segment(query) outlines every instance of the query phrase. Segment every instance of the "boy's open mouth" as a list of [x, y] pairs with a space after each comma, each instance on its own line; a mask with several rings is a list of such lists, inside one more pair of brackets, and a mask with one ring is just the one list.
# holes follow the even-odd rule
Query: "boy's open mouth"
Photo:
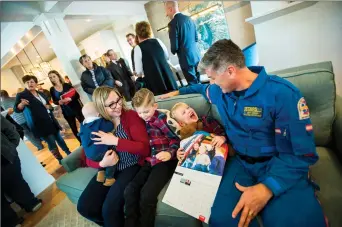
[[194, 112], [191, 112], [190, 115], [190, 119], [197, 120], [197, 118]]

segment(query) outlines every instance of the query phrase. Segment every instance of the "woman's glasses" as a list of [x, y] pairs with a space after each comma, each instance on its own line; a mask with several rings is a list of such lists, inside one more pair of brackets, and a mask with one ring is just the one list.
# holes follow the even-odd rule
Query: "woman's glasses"
[[111, 109], [115, 109], [119, 104], [121, 106], [123, 104], [123, 100], [122, 97], [118, 97], [120, 98], [115, 102], [112, 103], [107, 106], [104, 107], [109, 107]]

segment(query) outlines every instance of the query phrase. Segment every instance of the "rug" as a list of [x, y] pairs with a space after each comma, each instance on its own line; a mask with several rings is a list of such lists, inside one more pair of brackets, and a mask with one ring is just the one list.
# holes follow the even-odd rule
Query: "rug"
[[77, 212], [76, 205], [71, 202], [68, 198], [65, 198], [62, 202], [50, 211], [46, 217], [39, 222], [36, 226], [37, 227], [98, 227], [98, 225], [88, 220], [83, 217]]

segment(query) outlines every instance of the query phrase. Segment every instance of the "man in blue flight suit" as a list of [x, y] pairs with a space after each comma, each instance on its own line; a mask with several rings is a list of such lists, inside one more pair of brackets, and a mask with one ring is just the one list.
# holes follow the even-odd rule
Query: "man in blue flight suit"
[[[319, 159], [315, 149], [314, 136], [307, 105], [299, 90], [291, 83], [277, 76], [267, 75], [263, 67], [246, 67], [244, 56], [240, 48], [230, 40], [219, 40], [209, 49], [200, 62], [200, 68], [205, 71], [214, 84], [210, 85], [204, 85], [198, 84], [183, 88], [166, 96], [171, 96], [179, 94], [202, 93], [209, 101], [217, 106], [220, 115], [230, 142], [236, 152], [236, 156], [230, 159], [225, 168], [224, 174], [212, 209], [209, 225], [215, 227], [240, 226], [258, 226], [255, 216], [260, 214], [264, 227], [321, 227], [326, 226], [324, 215], [321, 207], [315, 196], [314, 186], [308, 178], [309, 166], [313, 165]], [[178, 151], [177, 155], [181, 158], [182, 152]]]

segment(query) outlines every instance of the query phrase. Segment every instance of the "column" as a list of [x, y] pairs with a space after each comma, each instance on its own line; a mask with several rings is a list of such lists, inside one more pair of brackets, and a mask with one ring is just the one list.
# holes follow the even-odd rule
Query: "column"
[[83, 66], [79, 62], [80, 52], [71, 35], [66, 23], [65, 23], [63, 14], [43, 13], [34, 21], [36, 25], [39, 25], [44, 33], [62, 66], [65, 71], [69, 77], [73, 85], [80, 95], [82, 102], [85, 103], [90, 100], [88, 94], [84, 92], [82, 88], [80, 83], [80, 79], [81, 75], [84, 70]]

